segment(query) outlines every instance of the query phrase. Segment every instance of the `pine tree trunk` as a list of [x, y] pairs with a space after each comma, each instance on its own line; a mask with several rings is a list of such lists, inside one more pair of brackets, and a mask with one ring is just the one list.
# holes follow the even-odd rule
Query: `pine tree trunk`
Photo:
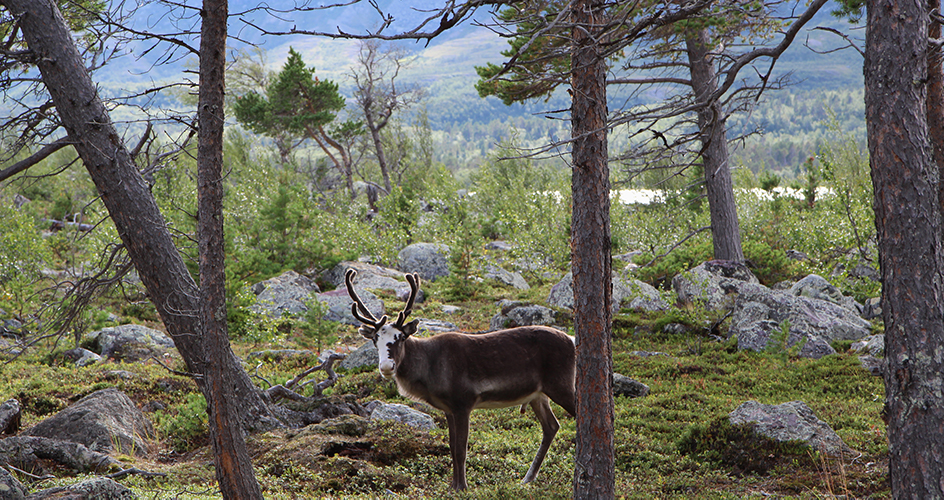
[[938, 173], [930, 148], [927, 112], [928, 31], [927, 6], [924, 2], [888, 0], [868, 0], [865, 71], [865, 95], [868, 138], [883, 286], [882, 297], [885, 326], [885, 361], [886, 409], [890, 458], [889, 473], [893, 498], [944, 498], [944, 429], [941, 424], [944, 420], [944, 358], [940, 355], [944, 342], [944, 285], [942, 281], [942, 257], [941, 212], [937, 194]]
[[[934, 162], [938, 171], [939, 178], [944, 179], [944, 77], [942, 63], [942, 51], [940, 47], [930, 51], [928, 55], [928, 80], [927, 119]], [[932, 21], [929, 25], [929, 39], [940, 39], [942, 34], [941, 25]], [[940, 0], [928, 0], [928, 10], [933, 13], [940, 13]], [[944, 211], [944, 182], [939, 187], [939, 203]]]
[[573, 163], [572, 185], [573, 203], [572, 236], [572, 263], [575, 296], [574, 321], [577, 343], [577, 417], [576, 463], [574, 481], [574, 498], [613, 498], [615, 485], [614, 460], [614, 405], [612, 389], [611, 308], [611, 244], [609, 220], [609, 179], [607, 141], [606, 65], [594, 36], [600, 30], [597, 26], [603, 15], [603, 3], [598, 0], [578, 0], [574, 5], [573, 51], [571, 60]]
[[691, 82], [695, 97], [695, 103], [699, 105], [698, 122], [705, 182], [709, 207], [714, 253], [714, 258], [742, 262], [744, 261], [739, 225], [727, 144], [724, 114], [720, 103], [710, 98], [717, 89], [717, 83], [715, 69], [710, 58], [708, 33], [704, 30], [700, 30], [693, 36], [686, 39], [686, 44], [690, 66]]
[[200, 133], [198, 137], [198, 237], [200, 280], [200, 316], [206, 356], [206, 379], [209, 425], [215, 459], [216, 477], [224, 499], [263, 499], [261, 490], [256, 480], [244, 438], [235, 388], [229, 378], [223, 360], [232, 355], [227, 331], [225, 294], [223, 200], [223, 181], [222, 177], [227, 20], [228, 9], [227, 0], [203, 0], [200, 51], [200, 82], [198, 108], [198, 120]]

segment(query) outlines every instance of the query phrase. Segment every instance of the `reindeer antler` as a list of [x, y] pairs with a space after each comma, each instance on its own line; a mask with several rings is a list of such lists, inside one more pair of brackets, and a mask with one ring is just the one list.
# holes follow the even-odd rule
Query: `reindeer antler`
[[353, 279], [357, 273], [355, 269], [348, 269], [345, 276], [345, 282], [349, 295], [354, 302], [351, 307], [353, 316], [358, 320], [370, 327], [373, 333], [379, 330], [388, 319], [385, 314], [378, 320], [369, 310], [354, 290]]
[[402, 329], [405, 321], [409, 314], [412, 312], [415, 301], [418, 294], [420, 282], [420, 278], [416, 272], [411, 274], [406, 274], [405, 276], [411, 288], [411, 291], [405, 308], [398, 315], [395, 325], [398, 328]]

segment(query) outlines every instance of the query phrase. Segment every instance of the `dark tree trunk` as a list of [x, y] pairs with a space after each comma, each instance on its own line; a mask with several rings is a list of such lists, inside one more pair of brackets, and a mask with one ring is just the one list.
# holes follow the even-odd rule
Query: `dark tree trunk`
[[[155, 201], [108, 116], [69, 31], [55, 3], [49, 0], [0, 0], [1, 4], [15, 14], [29, 49], [37, 53], [38, 66], [68, 136], [86, 167], [152, 301], [190, 372], [200, 376], [205, 373], [206, 352], [199, 334], [202, 330], [199, 316], [198, 289], [175, 246]], [[236, 390], [239, 403], [247, 416], [246, 428], [270, 428], [278, 424], [236, 357], [227, 348], [227, 354], [221, 358], [226, 373]], [[206, 396], [208, 388], [205, 380], [198, 376], [194, 380]]]
[[577, 403], [577, 430], [574, 485], [574, 498], [613, 498], [615, 485], [614, 460], [614, 405], [612, 389], [611, 313], [611, 249], [609, 205], [609, 179], [607, 141], [606, 65], [596, 41], [603, 16], [603, 2], [596, 0], [578, 0], [574, 5], [573, 52], [571, 62], [573, 162], [572, 186], [573, 202], [572, 243], [572, 262], [575, 295], [574, 322], [577, 342], [576, 381]]
[[690, 66], [691, 81], [696, 103], [699, 107], [698, 122], [700, 140], [702, 147], [700, 156], [703, 163], [706, 189], [709, 207], [713, 242], [714, 258], [742, 262], [744, 258], [741, 241], [728, 152], [724, 114], [721, 103], [710, 98], [717, 89], [717, 81], [714, 67], [710, 58], [708, 33], [703, 29], [685, 40]]
[[[942, 74], [942, 52], [940, 48], [935, 48], [928, 53], [928, 82], [927, 119], [933, 157], [938, 173], [939, 179], [944, 179], [944, 74]], [[941, 25], [933, 21], [929, 25], [929, 39], [940, 39], [942, 34]], [[940, 13], [940, 0], [928, 0], [928, 7], [929, 13]], [[940, 183], [939, 188], [939, 204], [944, 212], [944, 183]]]
[[199, 135], [198, 140], [198, 227], [200, 283], [200, 315], [206, 358], [205, 378], [206, 382], [210, 433], [214, 451], [217, 480], [224, 499], [263, 499], [261, 490], [255, 478], [243, 434], [239, 409], [236, 403], [236, 390], [222, 361], [231, 355], [226, 323], [222, 165], [223, 160], [224, 106], [227, 22], [228, 7], [227, 0], [203, 0], [200, 51], [200, 80], [198, 110]]
[[369, 104], [364, 107], [366, 121], [368, 126], [375, 149], [379, 166], [383, 177], [385, 189], [387, 193], [391, 192], [392, 187], [383, 144], [381, 139], [380, 132], [383, 126], [386, 125], [386, 120], [382, 120], [382, 125], [375, 121]]
[[883, 284], [882, 298], [885, 326], [885, 361], [886, 408], [890, 457], [889, 473], [893, 498], [944, 498], [944, 427], [944, 401], [941, 390], [944, 379], [944, 360], [940, 354], [944, 340], [944, 285], [942, 281], [942, 250], [941, 215], [937, 194], [938, 171], [932, 160], [927, 117], [928, 37], [927, 6], [924, 2], [902, 2], [891, 0], [869, 0], [867, 4], [866, 54], [864, 71], [867, 126], [877, 231]]

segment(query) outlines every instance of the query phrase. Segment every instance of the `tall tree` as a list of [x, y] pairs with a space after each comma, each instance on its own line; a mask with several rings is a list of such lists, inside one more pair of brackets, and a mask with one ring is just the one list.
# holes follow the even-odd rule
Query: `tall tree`
[[864, 74], [867, 128], [883, 289], [882, 294], [885, 328], [885, 361], [886, 408], [890, 457], [889, 472], [893, 498], [944, 498], [944, 461], [940, 458], [944, 443], [944, 398], [941, 388], [944, 383], [944, 359], [940, 354], [944, 341], [944, 247], [942, 243], [941, 210], [937, 194], [939, 178], [930, 147], [927, 110], [928, 88], [928, 8], [926, 2], [894, 0], [868, 0], [867, 5], [867, 24]]
[[227, 333], [224, 260], [223, 181], [222, 177], [226, 51], [228, 0], [203, 0], [200, 47], [198, 118], [199, 129], [197, 161], [199, 274], [200, 278], [200, 311], [201, 335], [206, 355], [206, 380], [210, 435], [214, 451], [216, 477], [224, 499], [262, 499], [261, 490], [256, 480], [244, 439], [239, 406], [236, 401], [237, 390], [224, 361], [232, 354]]
[[274, 80], [265, 90], [265, 97], [254, 91], [238, 97], [232, 107], [237, 120], [257, 133], [279, 138], [284, 135], [302, 135], [315, 141], [324, 152], [344, 180], [352, 199], [354, 195], [353, 158], [349, 139], [363, 132], [360, 122], [349, 121], [342, 123], [329, 132], [325, 127], [334, 122], [338, 111], [345, 107], [345, 101], [338, 91], [338, 85], [330, 80], [321, 80], [314, 75], [316, 69], [307, 67], [299, 53], [290, 47], [288, 59]]
[[396, 111], [403, 109], [416, 102], [423, 95], [416, 87], [398, 86], [397, 79], [402, 68], [405, 54], [396, 49], [383, 50], [379, 40], [364, 40], [360, 42], [357, 63], [350, 72], [355, 86], [353, 98], [364, 117], [364, 123], [370, 136], [374, 149], [386, 192], [390, 193], [392, 188], [391, 173], [398, 166], [389, 164], [381, 134]]
[[612, 389], [612, 311], [610, 307], [612, 293], [609, 197], [610, 193], [607, 142], [607, 108], [605, 51], [598, 41], [603, 38], [606, 21], [605, 2], [598, 0], [577, 0], [572, 11], [571, 91], [573, 216], [572, 221], [572, 264], [574, 283], [574, 322], [577, 344], [577, 372], [576, 383], [577, 405], [577, 433], [574, 484], [574, 498], [598, 499], [613, 498], [615, 493], [614, 432], [614, 405]]
[[708, 31], [701, 29], [684, 37], [691, 78], [690, 83], [697, 110], [697, 125], [701, 147], [699, 155], [703, 164], [705, 189], [707, 193], [711, 225], [714, 258], [742, 262], [744, 258], [734, 193], [727, 136], [725, 112], [717, 94], [717, 78]]
[[[790, 45], [798, 32], [824, 4], [825, 0], [813, 1], [783, 34], [780, 42], [771, 46], [752, 47], [740, 54], [725, 48], [725, 43], [754, 34], [767, 35], [777, 24], [767, 14], [784, 2], [778, 0], [763, 3], [748, 1], [722, 2], [691, 2], [674, 11], [662, 4], [640, 4], [636, 2], [613, 2], [607, 5], [609, 16], [607, 35], [601, 42], [611, 72], [606, 84], [616, 86], [634, 86], [639, 93], [646, 87], [659, 86], [659, 93], [672, 89], [664, 103], [611, 111], [607, 125], [630, 124], [632, 146], [628, 152], [610, 157], [626, 162], [630, 169], [650, 169], [654, 163], [669, 163], [676, 169], [684, 169], [697, 162], [701, 162], [708, 197], [715, 258], [741, 261], [743, 257], [733, 186], [726, 130], [726, 117], [744, 102], [753, 101], [762, 90], [774, 82], [770, 79], [774, 62]], [[476, 69], [482, 78], [477, 85], [480, 95], [498, 95], [506, 104], [549, 94], [565, 80], [568, 69], [563, 63], [566, 52], [562, 44], [568, 39], [556, 14], [569, 2], [553, 0], [512, 6], [499, 14], [501, 25], [515, 25], [509, 43], [512, 48], [502, 54], [510, 59], [502, 66], [491, 64]], [[757, 84], [736, 84], [741, 70], [761, 57], [770, 60], [770, 70], [757, 72], [761, 77]], [[696, 115], [693, 128], [687, 116]]]

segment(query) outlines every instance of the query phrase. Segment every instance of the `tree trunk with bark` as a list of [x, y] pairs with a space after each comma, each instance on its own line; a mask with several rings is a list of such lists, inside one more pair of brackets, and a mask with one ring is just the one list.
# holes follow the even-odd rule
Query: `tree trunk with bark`
[[[938, 171], [939, 178], [944, 178], [944, 78], [942, 62], [942, 49], [938, 47], [931, 50], [928, 55], [928, 80], [927, 119], [934, 162]], [[932, 20], [929, 24], [929, 39], [940, 39], [942, 34], [941, 25]], [[940, 14], [940, 0], [928, 0], [928, 6], [929, 14]], [[944, 212], [944, 185], [939, 185], [939, 201], [940, 207]]]
[[698, 123], [705, 182], [709, 207], [713, 244], [714, 258], [742, 262], [744, 261], [727, 143], [725, 119], [721, 103], [710, 97], [717, 91], [717, 79], [710, 52], [708, 32], [702, 29], [685, 41], [689, 60], [692, 87], [698, 108]]
[[942, 257], [941, 212], [938, 200], [938, 172], [933, 160], [929, 139], [927, 105], [928, 37], [927, 3], [914, 1], [869, 0], [867, 7], [866, 55], [864, 71], [867, 126], [877, 231], [883, 284], [882, 298], [885, 326], [885, 361], [886, 409], [890, 458], [889, 473], [893, 498], [944, 498], [944, 398], [940, 389], [944, 383], [944, 359], [940, 354], [944, 340], [944, 284], [942, 280]]
[[614, 458], [614, 405], [612, 389], [611, 306], [611, 249], [609, 203], [609, 177], [607, 143], [606, 65], [597, 38], [604, 14], [603, 3], [598, 0], [578, 0], [573, 7], [573, 49], [571, 60], [573, 163], [572, 184], [573, 206], [572, 231], [572, 266], [574, 278], [574, 322], [577, 344], [577, 417], [577, 431], [574, 485], [574, 498], [613, 498], [615, 485]]
[[224, 499], [263, 499], [261, 489], [256, 479], [244, 438], [236, 395], [237, 391], [229, 377], [223, 360], [231, 354], [226, 321], [222, 166], [223, 162], [224, 102], [228, 0], [203, 0], [200, 46], [198, 120], [200, 133], [198, 137], [198, 234], [200, 285], [200, 317], [206, 356], [206, 379], [209, 425], [215, 460], [216, 477]]
[[[0, 0], [1, 4], [15, 15], [29, 49], [37, 54], [37, 64], [70, 141], [85, 165], [152, 301], [190, 372], [196, 375], [195, 380], [205, 397], [209, 388], [205, 378], [207, 353], [201, 338], [202, 326], [199, 316], [198, 289], [174, 244], [158, 206], [106, 111], [56, 3], [49, 0]], [[227, 348], [220, 360], [247, 419], [242, 424], [248, 429], [262, 430], [279, 425], [234, 354]]]

